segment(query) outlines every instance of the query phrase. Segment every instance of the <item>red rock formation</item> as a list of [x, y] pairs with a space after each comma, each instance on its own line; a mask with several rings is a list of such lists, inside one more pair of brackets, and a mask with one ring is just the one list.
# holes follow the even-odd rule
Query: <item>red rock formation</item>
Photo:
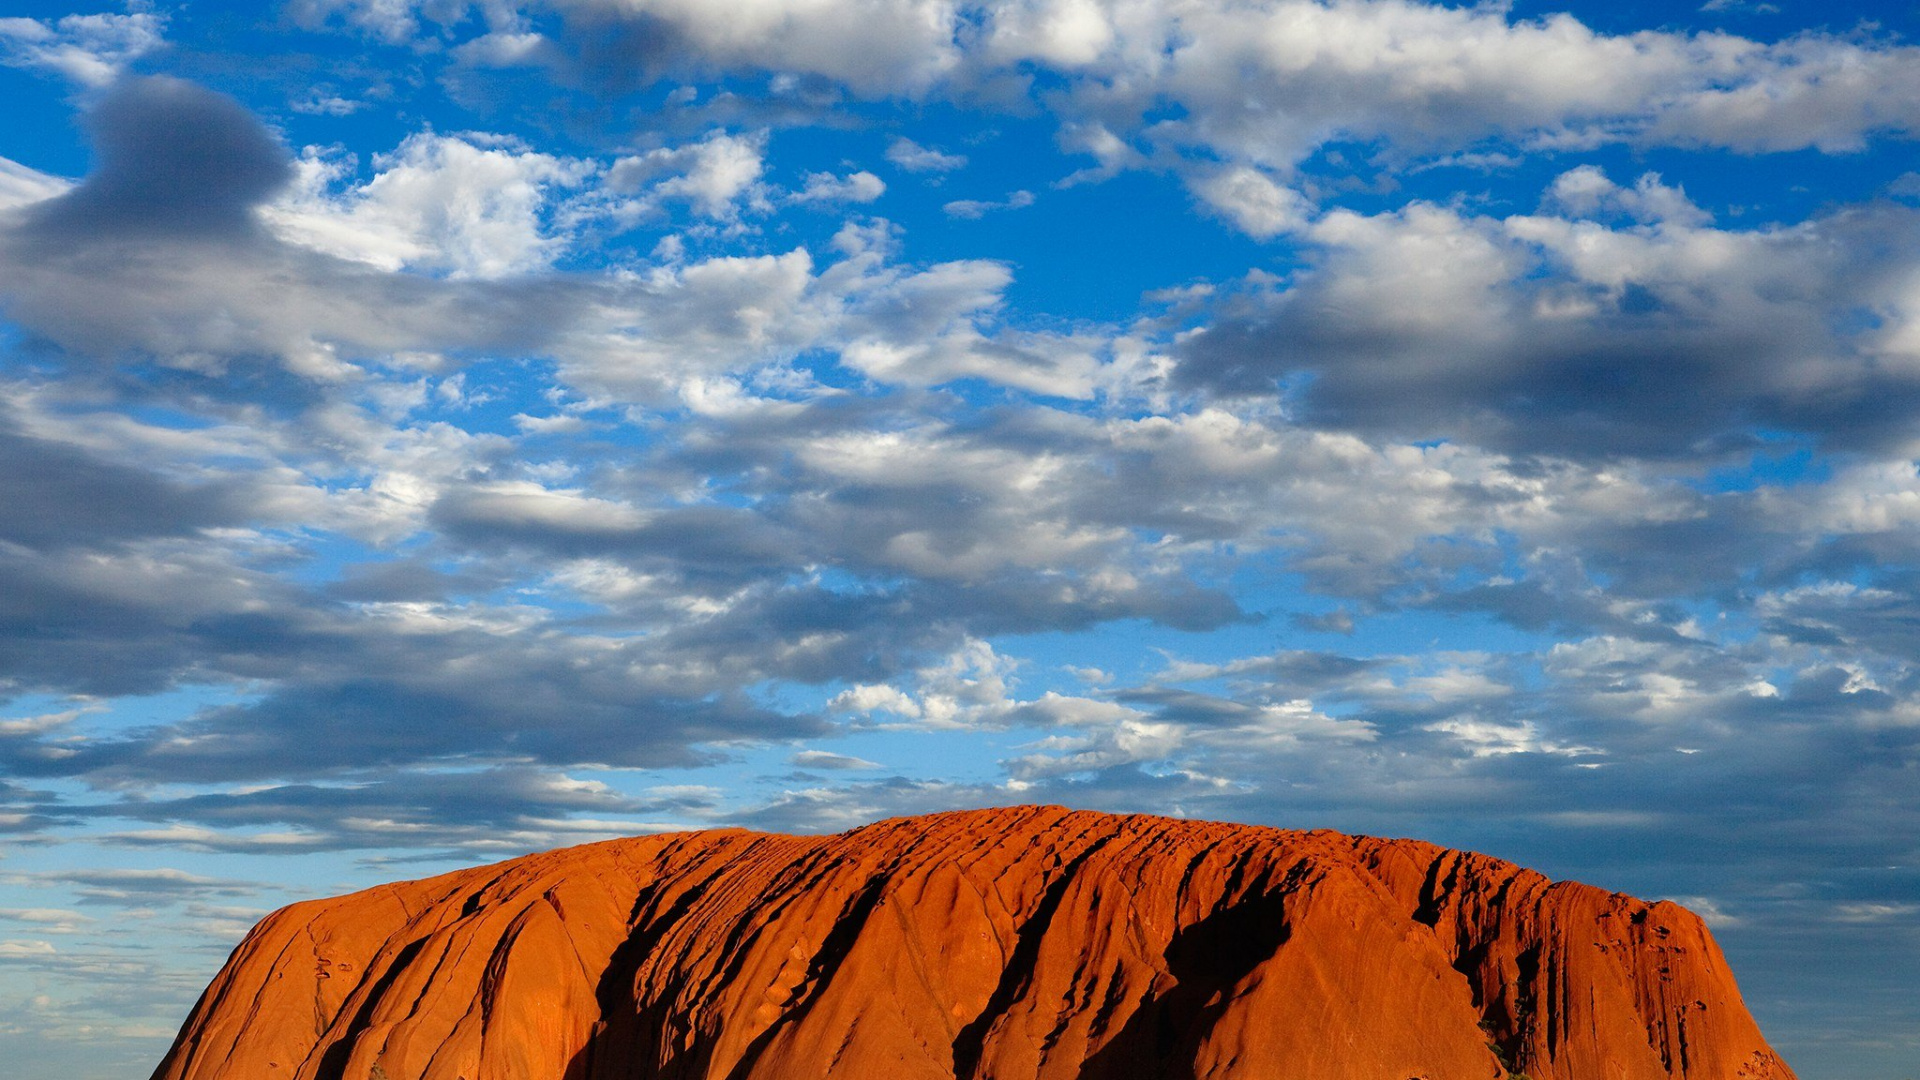
[[1706, 927], [1687, 910], [1547, 878], [1504, 862], [1409, 841], [1026, 807], [893, 820], [827, 838], [716, 831], [610, 841], [289, 907], [262, 921], [211, 984], [156, 1073], [156, 1080], [780, 1080], [829, 1076], [886, 1080], [1226, 1078], [1313, 1080], [1492, 1080], [1524, 1073], [1537, 1080], [1793, 1080], [1758, 1032]]

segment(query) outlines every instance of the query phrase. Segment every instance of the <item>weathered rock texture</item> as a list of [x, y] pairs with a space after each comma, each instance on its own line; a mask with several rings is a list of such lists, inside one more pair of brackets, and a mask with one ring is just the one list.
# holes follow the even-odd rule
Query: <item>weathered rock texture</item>
[[893, 820], [828, 838], [716, 831], [610, 841], [288, 907], [260, 923], [209, 987], [154, 1077], [166, 1080], [781, 1080], [830, 1076], [881, 1080], [1225, 1078], [1292, 1080], [1492, 1080], [1522, 1071], [1537, 1080], [1792, 1080], [1757, 1030], [1705, 925], [1687, 910], [1547, 878], [1505, 862], [1410, 841], [1026, 807]]

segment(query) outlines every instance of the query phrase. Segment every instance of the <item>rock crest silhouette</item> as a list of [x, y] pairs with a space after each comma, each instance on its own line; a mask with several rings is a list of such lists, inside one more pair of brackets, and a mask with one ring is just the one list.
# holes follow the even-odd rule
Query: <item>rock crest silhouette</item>
[[259, 923], [210, 985], [154, 1076], [159, 1080], [785, 1080], [831, 1076], [888, 1080], [1148, 1080], [1152, 1078], [1325, 1080], [1794, 1080], [1754, 1024], [1704, 923], [1681, 906], [1640, 900], [1425, 843], [1028, 806], [889, 820], [834, 836], [786, 836], [724, 829], [608, 841], [287, 907]]

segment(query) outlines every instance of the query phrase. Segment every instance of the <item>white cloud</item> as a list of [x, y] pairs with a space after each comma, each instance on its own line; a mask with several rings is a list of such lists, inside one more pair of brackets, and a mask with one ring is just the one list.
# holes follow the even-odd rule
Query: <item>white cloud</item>
[[964, 167], [967, 162], [966, 156], [946, 153], [922, 146], [903, 136], [897, 136], [892, 140], [886, 152], [886, 159], [897, 167], [910, 172], [948, 172]]
[[740, 136], [716, 131], [699, 142], [618, 158], [607, 171], [604, 189], [618, 200], [611, 205], [616, 217], [631, 220], [656, 212], [663, 201], [688, 203], [698, 213], [709, 218], [733, 218], [748, 206], [765, 202], [763, 187], [765, 132]]
[[[579, 232], [603, 220], [626, 226], [680, 202], [709, 217], [732, 218], [748, 207], [766, 203], [760, 136], [715, 135], [696, 143], [622, 159], [610, 166], [536, 152], [510, 138], [472, 133], [455, 136], [421, 133], [373, 159], [374, 175], [363, 183], [349, 184], [355, 161], [341, 152], [309, 147], [296, 164], [296, 180], [288, 192], [259, 212], [275, 235], [288, 243], [389, 271], [412, 270], [459, 279], [491, 279], [543, 272], [565, 254]], [[724, 267], [746, 268], [759, 262], [718, 260], [633, 285], [655, 295], [672, 280], [715, 284], [730, 274]], [[857, 173], [813, 189], [815, 197], [865, 198], [884, 185], [869, 174]], [[260, 312], [268, 322], [296, 321], [313, 312], [284, 291]], [[607, 321], [587, 320], [567, 332], [582, 343], [606, 328]], [[219, 303], [230, 311], [237, 295], [229, 287]], [[188, 309], [170, 301], [172, 319], [185, 318]], [[211, 286], [214, 282], [202, 272], [193, 287]], [[562, 288], [596, 288], [583, 280]], [[149, 280], [142, 287], [155, 290], [165, 283]], [[41, 185], [27, 176], [22, 189]], [[355, 324], [369, 330], [381, 320]]]
[[802, 768], [836, 770], [869, 770], [883, 768], [880, 764], [857, 757], [816, 750], [799, 751], [790, 759], [793, 764]]
[[917, 674], [917, 693], [910, 697], [889, 687], [855, 687], [844, 707], [855, 707], [865, 711], [882, 710], [909, 717], [925, 727], [959, 729], [1003, 725], [1016, 704], [1010, 695], [1009, 680], [1016, 664], [999, 654], [985, 641], [971, 640], [937, 664], [921, 669]]
[[1727, 911], [1725, 903], [1717, 898], [1708, 896], [1676, 896], [1675, 901], [1701, 917], [1708, 926], [1717, 933], [1723, 933], [1746, 924], [1746, 920]]
[[1156, 721], [1136, 715], [1082, 734], [1054, 735], [1029, 745], [1033, 752], [1004, 763], [1012, 780], [1028, 784], [1044, 778], [1068, 776], [1122, 766], [1166, 761], [1180, 752], [1186, 743], [1187, 729], [1178, 724]]
[[0, 719], [0, 738], [39, 735], [70, 725], [74, 720], [87, 713], [99, 710], [99, 706], [88, 707], [19, 718]]
[[0, 63], [52, 70], [90, 89], [104, 87], [115, 81], [131, 61], [164, 45], [165, 16], [146, 12], [126, 14], [67, 15], [53, 22], [19, 17], [0, 18]]
[[[1920, 119], [1920, 71], [1912, 46], [1810, 33], [1767, 43], [1720, 32], [1604, 34], [1565, 14], [1516, 20], [1505, 5], [1445, 6], [1408, 0], [1258, 0], [1210, 5], [1181, 0], [749, 0], [719, 5], [696, 0], [567, 0], [577, 34], [603, 33], [607, 20], [646, 20], [694, 69], [755, 70], [824, 77], [866, 95], [920, 97], [941, 90], [987, 87], [1028, 65], [1055, 71], [1068, 80], [1066, 96], [1054, 103], [1064, 125], [1143, 139], [1165, 150], [1201, 149], [1217, 163], [1266, 169], [1282, 179], [1330, 139], [1386, 140], [1389, 157], [1460, 152], [1489, 136], [1538, 145], [1589, 146], [1607, 142], [1722, 146], [1751, 153], [1812, 147], [1832, 152], [1856, 148], [1876, 131], [1911, 131]], [[309, 20], [344, 11], [349, 21], [389, 41], [413, 40], [423, 16], [452, 26], [469, 9], [401, 0], [308, 0], [298, 8]], [[515, 6], [490, 5], [486, 33], [462, 45], [477, 59], [518, 64], [545, 49]], [[902, 140], [895, 163], [910, 169], [946, 169], [959, 162]], [[599, 50], [595, 64], [658, 67], [661, 55]]]
[[391, 44], [404, 44], [413, 41], [421, 31], [420, 18], [424, 9], [451, 22], [465, 15], [469, 5], [463, 2], [438, 3], [427, 0], [292, 0], [288, 5], [289, 14], [297, 21], [310, 26], [320, 25], [336, 14], [342, 14], [348, 23], [367, 35]]
[[632, 531], [646, 522], [646, 515], [634, 507], [590, 496], [578, 490], [550, 489], [528, 480], [469, 486], [452, 495], [459, 506], [442, 511], [485, 520], [493, 525], [514, 528], [533, 526], [573, 534], [618, 534]]
[[290, 107], [297, 112], [310, 115], [348, 116], [366, 107], [367, 101], [350, 99], [332, 92], [316, 88], [304, 96], [291, 102]]
[[529, 31], [502, 31], [496, 30], [461, 44], [453, 52], [462, 62], [479, 67], [515, 67], [536, 63], [545, 58], [552, 49], [552, 43], [541, 34]]
[[1857, 901], [1835, 904], [1831, 916], [1837, 922], [1856, 924], [1876, 924], [1907, 921], [1920, 913], [1920, 903], [1897, 901]]
[[1205, 203], [1220, 213], [1244, 232], [1262, 240], [1302, 229], [1312, 212], [1312, 205], [1300, 193], [1277, 183], [1257, 169], [1240, 165], [1190, 177], [1189, 184]]
[[793, 201], [804, 203], [870, 203], [879, 198], [887, 190], [884, 182], [872, 173], [862, 170], [840, 176], [825, 172], [807, 173], [803, 187], [792, 195]]
[[881, 382], [919, 388], [971, 377], [1062, 397], [1091, 398], [1103, 374], [1102, 335], [1023, 330], [998, 325], [999, 308], [1013, 275], [1003, 263], [968, 259], [918, 267], [891, 262], [887, 223], [845, 226], [836, 238], [841, 259], [819, 266], [805, 248], [778, 255], [725, 256], [661, 268], [625, 279], [616, 301], [576, 325], [557, 347], [569, 377], [591, 392], [609, 391], [646, 397], [692, 386], [716, 374], [743, 372], [783, 362], [808, 349], [832, 349], [845, 367]]
[[883, 712], [909, 718], [919, 718], [923, 713], [917, 699], [895, 687], [883, 684], [858, 684], [834, 696], [827, 706], [836, 711], [863, 714]]
[[1027, 332], [995, 327], [993, 323], [1013, 274], [1004, 264], [983, 260], [952, 261], [913, 271], [856, 258], [848, 260], [863, 270], [859, 277], [841, 279], [844, 315], [838, 342], [842, 363], [873, 378], [902, 385], [931, 386], [970, 376], [1059, 397], [1090, 398], [1101, 370], [1099, 336], [1052, 332]]
[[1657, 173], [1643, 174], [1631, 189], [1616, 185], [1598, 166], [1584, 165], [1563, 173], [1555, 179], [1549, 190], [1549, 200], [1578, 217], [1620, 213], [1645, 223], [1665, 223], [1686, 227], [1698, 227], [1711, 224], [1712, 216], [1692, 202], [1681, 188], [1665, 185]]
[[[1146, 167], [1150, 158], [1103, 122], [1096, 120], [1065, 119], [1057, 139], [1062, 149], [1070, 153], [1090, 155], [1098, 162], [1094, 167], [1078, 170], [1059, 182], [1059, 186], [1067, 187], [1082, 183], [1109, 179], [1125, 170]], [[1195, 175], [1203, 179], [1211, 174], [1201, 171]]]
[[943, 204], [942, 210], [949, 217], [971, 220], [979, 219], [989, 213], [1004, 210], [1025, 208], [1034, 204], [1035, 196], [1027, 190], [1015, 190], [1001, 200], [995, 201], [971, 200], [954, 200]]
[[71, 188], [71, 182], [39, 171], [0, 156], [0, 212], [42, 201], [63, 193]]
[[568, 238], [549, 221], [554, 192], [580, 186], [596, 171], [593, 164], [534, 152], [512, 139], [476, 134], [449, 136], [426, 133], [409, 136], [395, 151], [374, 157], [374, 177], [337, 195], [334, 190], [353, 163], [311, 147], [300, 159], [295, 189], [263, 213], [280, 237], [294, 243], [389, 270], [408, 269], [445, 272], [454, 277], [489, 278], [544, 270], [564, 249]]
[[1459, 150], [1488, 135], [1569, 146], [1618, 141], [1719, 145], [1750, 152], [1812, 146], [1831, 151], [1850, 149], [1875, 130], [1910, 130], [1920, 118], [1913, 103], [1920, 79], [1909, 48], [1812, 35], [1768, 45], [1728, 35], [1655, 32], [1600, 34], [1565, 14], [1515, 22], [1504, 7], [1445, 7], [1403, 0], [1269, 1], [1228, 5], [1125, 4], [1113, 10], [1118, 37], [1075, 90], [1089, 117], [1146, 112], [1167, 101], [1180, 106], [1183, 116], [1154, 124], [1145, 134], [1162, 147], [1200, 147], [1230, 162], [1287, 172], [1329, 139], [1386, 139], [1392, 155]]
[[1086, 0], [1023, 0], [1012, 3], [1002, 3], [992, 8], [991, 30], [982, 47], [988, 57], [1006, 64], [1034, 60], [1058, 68], [1070, 69], [1094, 62], [1115, 40], [1118, 33], [1113, 18], [1126, 16], [1120, 5]]
[[1721, 228], [1681, 190], [1650, 175], [1625, 188], [1595, 169], [1579, 167], [1556, 180], [1541, 213], [1492, 218], [1416, 201], [1380, 215], [1329, 209], [1302, 228], [1308, 267], [1281, 284], [1256, 274], [1212, 301], [1223, 317], [1180, 340], [1175, 384], [1282, 397], [1314, 424], [1419, 439], [1448, 438], [1497, 449], [1547, 449], [1557, 454], [1676, 453], [1746, 423], [1822, 433], [1861, 446], [1911, 437], [1899, 401], [1920, 390], [1920, 276], [1906, 246], [1867, 239], [1920, 233], [1920, 215], [1892, 203], [1855, 208], [1787, 227]]
[[1475, 758], [1524, 753], [1539, 753], [1578, 757], [1596, 755], [1601, 752], [1591, 747], [1563, 744], [1542, 737], [1537, 725], [1530, 721], [1503, 723], [1469, 716], [1448, 719], [1429, 726], [1425, 730], [1449, 734], [1467, 746]]
[[86, 925], [95, 921], [91, 917], [75, 911], [53, 908], [0, 908], [0, 920], [26, 923], [40, 928], [39, 932], [57, 934], [71, 934], [81, 931]]
[[589, 391], [647, 398], [669, 393], [689, 378], [745, 370], [780, 361], [823, 341], [831, 332], [836, 316], [831, 296], [821, 296], [811, 255], [802, 248], [778, 255], [722, 256], [658, 270], [630, 279], [608, 305], [569, 330], [556, 348], [569, 380]]

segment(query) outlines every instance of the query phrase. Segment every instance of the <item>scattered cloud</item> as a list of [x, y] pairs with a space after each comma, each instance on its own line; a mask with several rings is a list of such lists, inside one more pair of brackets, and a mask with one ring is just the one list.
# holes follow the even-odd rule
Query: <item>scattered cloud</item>
[[164, 46], [167, 19], [164, 15], [137, 10], [128, 14], [72, 14], [51, 21], [16, 16], [0, 18], [0, 63], [51, 70], [84, 87], [96, 89], [112, 84], [133, 60]]
[[553, 194], [583, 185], [596, 170], [589, 164], [530, 151], [513, 139], [469, 133], [463, 136], [411, 135], [393, 152], [373, 158], [374, 176], [366, 183], [337, 194], [335, 190], [353, 164], [311, 146], [301, 155], [292, 192], [262, 210], [266, 221], [279, 237], [290, 243], [387, 270], [410, 269], [445, 273], [454, 278], [491, 278], [546, 270], [565, 249], [568, 237], [552, 220]]
[[823, 751], [808, 750], [796, 753], [791, 759], [792, 764], [800, 768], [837, 771], [878, 769], [884, 767], [877, 763], [857, 757]]
[[[203, 957], [281, 897], [595, 838], [697, 825], [838, 829], [891, 813], [1031, 801], [1427, 836], [1695, 905], [1737, 949], [1788, 929], [1855, 964], [1854, 940], [1908, 941], [1917, 922], [1911, 777], [1920, 759], [1920, 470], [1920, 246], [1902, 150], [1914, 124], [1913, 52], [1890, 29], [1743, 37], [1708, 28], [1606, 32], [1573, 17], [1387, 0], [892, 2], [463, 4], [302, 0], [282, 34], [317, 28], [353, 58], [295, 86], [233, 79], [248, 103], [160, 71], [188, 24], [148, 15], [0, 20], [3, 61], [56, 87], [34, 131], [79, 121], [94, 150], [6, 146], [0, 172], [0, 788], [1, 1010], [24, 1017], [0, 1045], [85, 1026], [165, 1029], [205, 979], [126, 944], [130, 926]], [[1780, 1001], [1803, 972], [1763, 955], [1754, 970]]]
[[636, 220], [654, 212], [662, 203], [683, 202], [706, 218], [730, 218], [767, 198], [761, 180], [764, 169], [765, 132], [741, 136], [717, 131], [699, 142], [622, 157], [608, 168], [603, 186], [615, 200], [610, 209], [620, 220]]
[[802, 203], [870, 203], [879, 198], [886, 190], [885, 183], [872, 173], [862, 170], [842, 175], [823, 172], [808, 173], [801, 189], [793, 194], [793, 200]]
[[[1330, 211], [1305, 231], [1315, 268], [1291, 288], [1255, 282], [1220, 305], [1225, 317], [1182, 343], [1178, 382], [1226, 393], [1289, 395], [1305, 421], [1411, 439], [1446, 439], [1525, 452], [1650, 456], [1705, 452], [1751, 424], [1804, 433], [1845, 445], [1889, 444], [1909, 437], [1901, 404], [1915, 393], [1903, 362], [1913, 330], [1904, 282], [1912, 270], [1897, 249], [1866, 245], [1854, 237], [1905, 234], [1917, 220], [1904, 207], [1854, 211], [1791, 228], [1718, 229], [1677, 190], [1652, 178], [1625, 189], [1587, 166], [1556, 179], [1550, 199], [1572, 213], [1479, 217], [1420, 202], [1380, 216]], [[1618, 212], [1629, 220], [1616, 226], [1587, 215]], [[1878, 313], [1872, 320], [1849, 319], [1863, 304]]]
[[887, 160], [899, 168], [911, 172], [944, 173], [964, 167], [967, 162], [966, 156], [947, 153], [920, 145], [905, 137], [896, 137], [889, 143], [886, 153]]
[[942, 210], [949, 217], [971, 220], [975, 220], [997, 211], [1026, 208], [1034, 204], [1035, 198], [1031, 191], [1015, 190], [999, 201], [965, 200], [954, 200], [943, 204]]

